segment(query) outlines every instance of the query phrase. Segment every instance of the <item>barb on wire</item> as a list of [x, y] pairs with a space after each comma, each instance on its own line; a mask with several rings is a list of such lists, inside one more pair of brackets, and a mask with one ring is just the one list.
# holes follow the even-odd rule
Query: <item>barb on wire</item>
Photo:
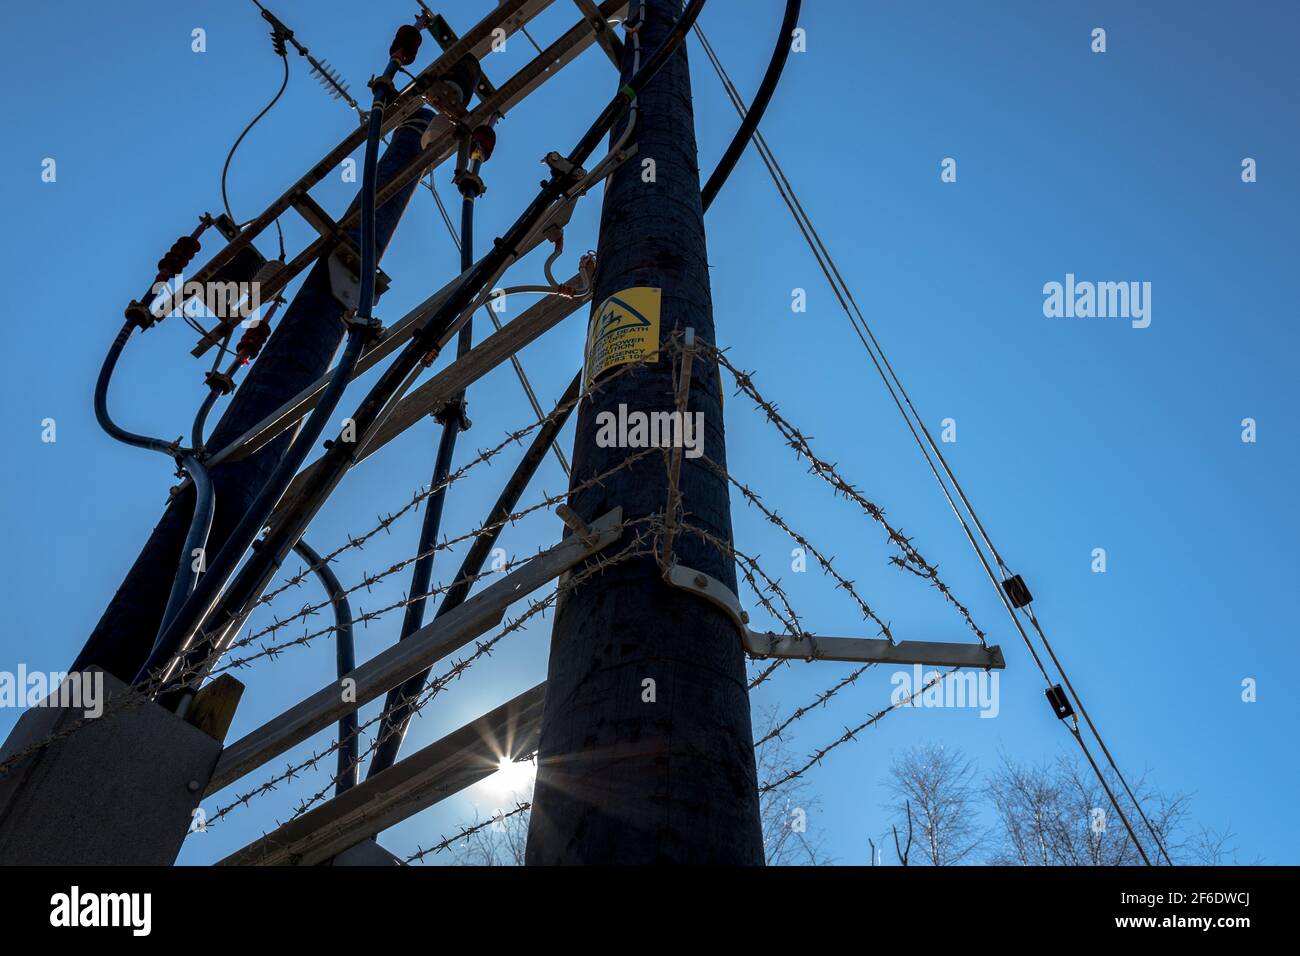
[[875, 724], [893, 711], [910, 704], [914, 699], [938, 684], [960, 668], [954, 668], [937, 675], [923, 686], [918, 688], [904, 698], [892, 703], [853, 728], [846, 728], [843, 735], [810, 755], [806, 763], [800, 767], [789, 771], [780, 777], [763, 783], [758, 787], [760, 795], [800, 777], [813, 767], [819, 764], [826, 755], [846, 743], [855, 739], [858, 733]]
[[718, 475], [738, 490], [748, 502], [762, 512], [768, 521], [778, 527], [808, 553], [812, 555], [821, 567], [836, 580], [838, 588], [845, 590], [859, 606], [865, 618], [876, 624], [882, 636], [894, 644], [889, 626], [856, 591], [851, 580], [844, 578], [835, 568], [830, 558], [826, 556], [803, 535], [796, 531], [776, 512], [765, 505], [759, 495], [720, 466], [707, 455], [702, 455], [700, 459]]
[[426, 848], [417, 847], [416, 851], [402, 861], [407, 864], [423, 861], [425, 857], [448, 849], [457, 844], [467, 840], [471, 836], [490, 826], [499, 825], [505, 820], [529, 811], [532, 806], [531, 802], [516, 802], [516, 808], [506, 813], [499, 813], [477, 824], [462, 827], [456, 834], [450, 837], [445, 837], [438, 843]]
[[885, 530], [889, 541], [900, 550], [902, 556], [889, 559], [895, 566], [912, 571], [927, 580], [958, 612], [983, 646], [987, 646], [987, 636], [974, 620], [969, 610], [939, 576], [938, 569], [921, 555], [914, 542], [888, 520], [883, 509], [867, 498], [841, 475], [835, 466], [815, 454], [808, 438], [780, 414], [776, 406], [761, 395], [754, 384], [752, 373], [743, 372], [730, 362], [723, 351], [704, 342], [704, 347], [732, 377], [740, 393], [745, 394], [773, 425], [799, 457], [809, 462], [809, 471], [827, 482], [836, 493], [855, 503], [873, 520]]
[[[500, 520], [438, 543], [421, 553], [398, 561], [383, 571], [366, 575], [362, 582], [341, 592], [346, 596], [375, 584], [399, 572], [424, 555], [433, 554], [550, 508], [566, 500], [571, 493], [599, 486], [616, 473], [631, 466], [655, 450], [647, 448], [632, 455], [606, 470], [580, 483], [569, 491], [549, 496]], [[366, 624], [396, 610], [445, 592], [466, 580], [473, 582], [513, 569], [529, 561], [531, 557], [523, 559], [515, 559], [499, 569], [487, 569], [468, 577], [457, 578], [448, 584], [433, 587], [423, 594], [408, 594], [401, 599], [377, 610], [359, 613], [354, 617], [353, 624]], [[328, 624], [318, 630], [278, 644], [273, 644], [249, 656], [231, 659], [212, 671], [213, 676], [233, 667], [243, 667], [262, 657], [272, 657], [288, 647], [306, 645], [337, 630], [337, 625]], [[294, 621], [312, 616], [329, 604], [307, 605], [290, 617], [278, 619], [260, 630], [232, 644], [230, 649], [247, 645], [281, 629]]]
[[[636, 556], [650, 553], [646, 531], [642, 530], [625, 546], [611, 556], [598, 555], [588, 558], [584, 567], [559, 584], [547, 596], [532, 602], [523, 613], [509, 622], [491, 638], [476, 642], [475, 650], [465, 657], [455, 661], [446, 671], [429, 681], [421, 695], [409, 704], [413, 715], [421, 713], [422, 709], [452, 683], [460, 678], [477, 661], [491, 654], [496, 645], [509, 634], [519, 630], [532, 618], [555, 604], [561, 593], [576, 588], [608, 567]], [[218, 810], [208, 818], [209, 826], [255, 797], [275, 789], [278, 784], [285, 782], [314, 767], [339, 749], [345, 741], [335, 740], [326, 749], [292, 765]], [[294, 812], [294, 818], [300, 816], [327, 796], [332, 790], [337, 778], [337, 773], [323, 788], [300, 803]], [[346, 773], [366, 759], [388, 737], [398, 730], [390, 725], [387, 730], [379, 735], [341, 772]], [[353, 736], [357, 736], [390, 714], [387, 708], [358, 727]], [[652, 519], [640, 519], [644, 524]]]

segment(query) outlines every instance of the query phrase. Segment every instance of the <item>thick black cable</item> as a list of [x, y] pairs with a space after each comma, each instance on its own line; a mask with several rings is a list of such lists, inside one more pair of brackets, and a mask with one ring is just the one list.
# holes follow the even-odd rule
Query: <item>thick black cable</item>
[[112, 377], [126, 343], [136, 326], [135, 322], [128, 320], [119, 332], [107, 353], [98, 378], [94, 395], [94, 409], [98, 423], [109, 436], [128, 445], [161, 453], [176, 461], [188, 475], [195, 489], [195, 504], [160, 629], [164, 628], [194, 588], [199, 573], [195, 568], [195, 551], [200, 563], [212, 523], [215, 506], [215, 493], [206, 469], [195, 453], [179, 447], [179, 440], [172, 442], [131, 432], [116, 425], [108, 408], [107, 399]]
[[[391, 79], [401, 65], [391, 57], [381, 80], [376, 81], [375, 99], [369, 118], [363, 171], [361, 214], [361, 268], [358, 315], [350, 322], [345, 350], [315, 408], [281, 460], [222, 547], [181, 612], [162, 634], [156, 647], [134, 680], [139, 683], [170, 663], [179, 648], [188, 648], [183, 666], [188, 667], [208, 654], [191, 640], [219, 602], [222, 588], [229, 583], [243, 557], [264, 527], [279, 500], [327, 424], [348, 385], [353, 370], [371, 336], [370, 320], [374, 297], [376, 264], [375, 215], [378, 149], [384, 109], [391, 87]], [[341, 440], [336, 444], [346, 449], [350, 443]]]
[[[308, 564], [320, 581], [331, 603], [335, 621], [336, 655], [336, 673], [340, 681], [356, 668], [353, 628], [353, 617], [346, 591], [328, 563], [301, 537], [293, 548]], [[359, 717], [356, 710], [351, 710], [342, 716], [338, 723], [338, 753], [335, 795], [340, 796], [358, 782]]]
[[765, 113], [775, 90], [780, 81], [791, 51], [792, 35], [797, 23], [801, 8], [801, 0], [787, 0], [783, 20], [774, 50], [760, 85], [735, 135], [702, 190], [703, 205], [707, 209], [723, 186], [746, 148]]

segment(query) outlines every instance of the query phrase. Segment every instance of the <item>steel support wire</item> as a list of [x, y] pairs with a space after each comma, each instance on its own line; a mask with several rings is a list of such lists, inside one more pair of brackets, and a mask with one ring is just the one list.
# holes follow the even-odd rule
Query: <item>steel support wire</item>
[[[308, 563], [309, 567], [318, 577], [331, 603], [335, 620], [336, 652], [336, 672], [340, 681], [355, 669], [355, 651], [353, 631], [353, 618], [346, 591], [328, 563], [301, 537], [294, 546], [294, 551]], [[358, 715], [355, 709], [340, 717], [338, 724], [338, 753], [335, 794], [339, 796], [358, 783]]]
[[166, 667], [163, 676], [178, 674], [176, 653], [185, 650], [184, 663], [189, 664], [195, 654], [206, 656], [207, 651], [190, 640], [200, 631], [221, 598], [221, 589], [229, 582], [244, 554], [253, 545], [279, 500], [324, 429], [349, 382], [353, 369], [374, 333], [372, 321], [377, 252], [375, 226], [376, 186], [379, 141], [385, 106], [393, 91], [392, 79], [403, 65], [391, 55], [382, 77], [373, 82], [374, 100], [369, 116], [364, 159], [361, 205], [361, 272], [357, 314], [351, 317], [344, 351], [317, 406], [270, 477], [211, 564], [185, 605], [160, 635], [152, 653], [134, 679], [138, 684]]
[[[765, 164], [858, 336], [891, 395], [930, 469], [1018, 631], [1033, 656], [1049, 687], [1053, 683], [1031, 643], [1029, 636], [1007, 598], [954, 495], [960, 500], [1004, 577], [1011, 573], [997, 551], [946, 460], [903, 387], [843, 278], [789, 182], [760, 133], [755, 130], [753, 135]], [[1172, 862], [1162, 840], [1147, 816], [1094, 724], [1035, 616], [1030, 612], [1027, 616], [1111, 767], [1167, 862]], [[1072, 733], [1093, 768], [1144, 861], [1150, 866], [1150, 861], [1121, 807], [1101, 774], [1078, 729], [1077, 721]], [[747, 114], [743, 102], [708, 41], [697, 28], [703, 46], [737, 112], [743, 117]], [[954, 486], [951, 491], [939, 472], [940, 468]], [[930, 456], [931, 449], [939, 462], [938, 468]]]
[[[582, 163], [589, 157], [631, 101], [679, 47], [705, 4], [705, 0], [691, 0], [675, 27], [646, 65], [611, 98], [567, 157], [553, 157], [551, 178], [544, 182], [538, 195], [441, 305], [381, 375], [351, 417], [357, 436], [367, 435], [393, 393], [430, 354], [435, 354], [454, 336], [463, 314], [495, 273], [517, 258], [520, 245], [556, 201], [583, 180]], [[218, 600], [211, 569], [200, 584], [204, 600], [190, 599], [195, 609], [180, 616], [169, 630], [177, 647], [188, 638], [186, 660], [163, 676], [174, 687], [192, 687], [222, 651], [219, 644], [208, 650], [202, 646], [209, 633], [227, 641], [241, 615], [260, 593], [321, 505], [355, 461], [355, 443], [332, 441], [293, 507], [282, 516]], [[301, 460], [296, 442], [292, 456]], [[319, 418], [319, 405], [311, 420]]]

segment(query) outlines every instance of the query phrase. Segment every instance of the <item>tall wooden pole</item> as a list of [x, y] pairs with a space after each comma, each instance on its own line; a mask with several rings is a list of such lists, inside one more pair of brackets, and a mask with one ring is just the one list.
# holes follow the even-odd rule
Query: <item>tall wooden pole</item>
[[[603, 863], [762, 864], [763, 856], [748, 696], [741, 642], [733, 623], [706, 601], [666, 585], [654, 555], [614, 564], [562, 597], [554, 623], [536, 784], [527, 851], [528, 864]], [[690, 327], [703, 342], [715, 341], [687, 55], [684, 44], [640, 94], [632, 140], [639, 152], [610, 179], [604, 201], [592, 317], [599, 329], [629, 318], [643, 325], [657, 316], [659, 345]], [[639, 451], [634, 447], [607, 447], [608, 430], [598, 441], [600, 415], [674, 410], [673, 354], [664, 350], [657, 361], [614, 378], [578, 411], [572, 479], [575, 486]], [[619, 504], [629, 522], [665, 512], [670, 483], [664, 457], [653, 453], [599, 485], [571, 495], [570, 506], [587, 522]], [[702, 459], [687, 453], [681, 462], [680, 495], [690, 522], [725, 541], [732, 540], [728, 487]], [[705, 455], [725, 468], [726, 459], [718, 368], [702, 358], [695, 359], [687, 412], [702, 415]], [[698, 536], [678, 531], [673, 546], [677, 560], [736, 588], [734, 563]], [[669, 34], [681, 10], [680, 0], [641, 0], [628, 11], [632, 23], [641, 7], [640, 48], [647, 59]], [[589, 375], [616, 353], [599, 343], [587, 360]], [[624, 80], [630, 75], [635, 44], [625, 43]]]

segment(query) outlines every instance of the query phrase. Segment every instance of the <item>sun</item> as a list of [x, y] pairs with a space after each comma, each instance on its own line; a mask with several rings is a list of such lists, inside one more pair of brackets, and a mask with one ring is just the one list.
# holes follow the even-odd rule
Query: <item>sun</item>
[[498, 761], [496, 771], [483, 780], [483, 786], [496, 796], [505, 797], [525, 792], [531, 789], [536, 775], [536, 765], [532, 759], [514, 760], [507, 756], [501, 756]]

